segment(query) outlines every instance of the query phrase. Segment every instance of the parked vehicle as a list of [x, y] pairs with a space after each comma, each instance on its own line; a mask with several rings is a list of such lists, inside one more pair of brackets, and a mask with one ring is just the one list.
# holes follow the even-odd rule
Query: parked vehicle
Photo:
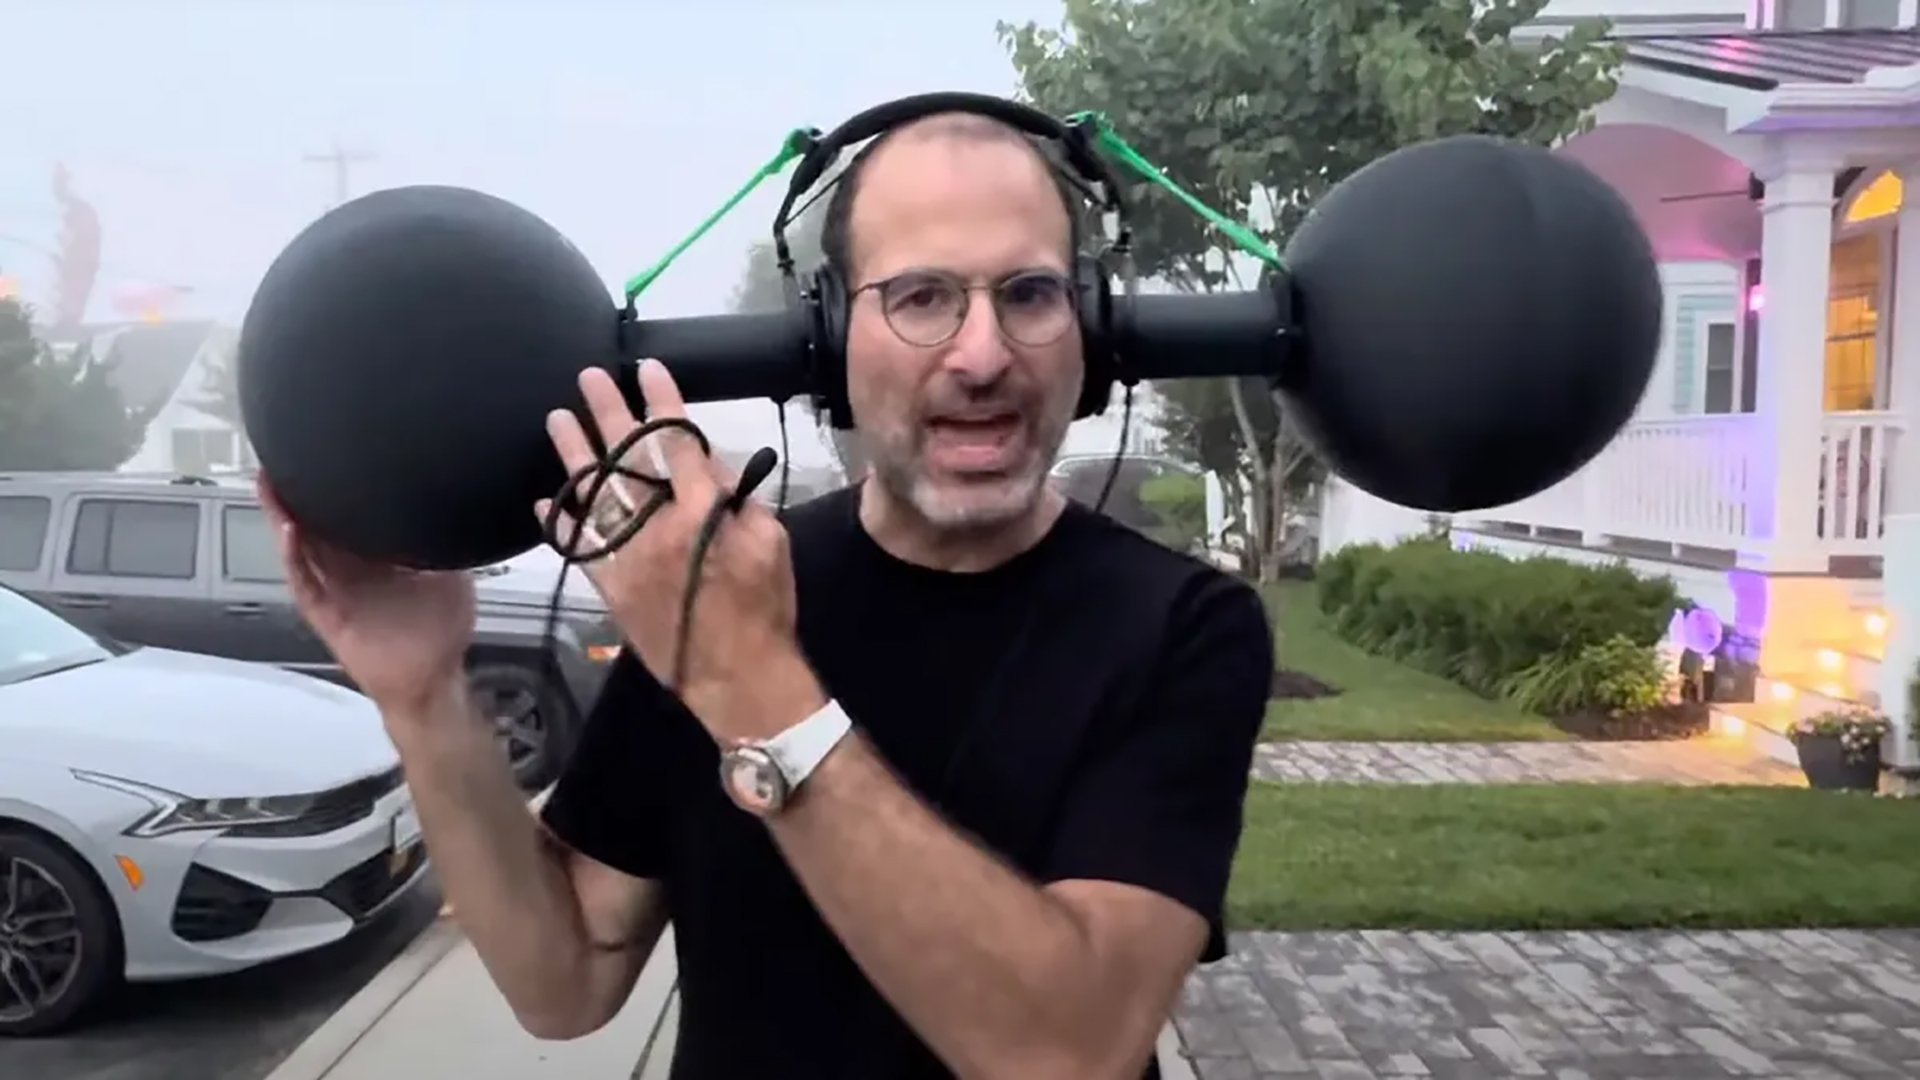
[[[270, 527], [250, 481], [115, 474], [0, 473], [0, 582], [39, 600], [90, 632], [125, 642], [259, 662], [351, 685], [324, 645], [296, 611]], [[517, 777], [530, 790], [555, 778], [619, 643], [618, 633], [584, 579], [562, 602], [551, 658], [543, 646], [555, 576], [504, 567], [477, 571], [478, 626], [466, 663], [470, 686], [485, 715], [492, 717]]]
[[427, 864], [417, 817], [396, 754], [373, 705], [355, 691], [271, 667], [121, 643], [89, 632], [47, 607], [0, 586], [0, 1035], [45, 1034], [71, 1025], [124, 981], [172, 980], [228, 972], [308, 951], [347, 936], [422, 880]]

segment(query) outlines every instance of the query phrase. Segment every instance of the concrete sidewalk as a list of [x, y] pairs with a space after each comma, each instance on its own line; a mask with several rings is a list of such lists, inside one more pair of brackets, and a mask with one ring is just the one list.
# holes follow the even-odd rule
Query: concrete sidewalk
[[[678, 996], [673, 991], [675, 966], [671, 927], [664, 933], [626, 1008], [600, 1032], [571, 1042], [543, 1042], [524, 1033], [472, 949], [449, 918], [443, 917], [290, 1055], [266, 1080], [667, 1080], [678, 1024]], [[1162, 1030], [1157, 1052], [1165, 1080], [1194, 1080], [1172, 1023]]]
[[[545, 1042], [524, 1033], [477, 957], [451, 920], [444, 916], [291, 1054], [266, 1080], [661, 1080], [667, 1076], [677, 1025], [674, 954], [670, 927], [640, 977], [627, 1007], [603, 1029], [581, 1040]], [[644, 1071], [635, 1072], [644, 1052], [649, 1057]]]

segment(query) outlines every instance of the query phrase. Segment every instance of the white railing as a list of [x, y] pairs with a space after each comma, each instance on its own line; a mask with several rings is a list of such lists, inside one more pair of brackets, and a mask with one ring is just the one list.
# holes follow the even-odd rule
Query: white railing
[[1822, 548], [1832, 555], [1878, 554], [1882, 549], [1885, 521], [1887, 484], [1894, 447], [1901, 435], [1901, 422], [1895, 415], [1883, 412], [1828, 413], [1824, 418], [1822, 464], [1820, 485], [1821, 503], [1818, 530]]
[[[1458, 517], [1575, 534], [1587, 544], [1617, 538], [1668, 544], [1677, 547], [1737, 550], [1752, 540], [1759, 522], [1752, 517], [1757, 494], [1752, 485], [1766, 482], [1758, 454], [1769, 435], [1753, 413], [1648, 419], [1630, 424], [1598, 458], [1564, 483], [1521, 502]], [[1888, 470], [1902, 423], [1894, 414], [1881, 412], [1826, 413], [1823, 424], [1818, 540], [1827, 555], [1877, 554], [1882, 546]]]

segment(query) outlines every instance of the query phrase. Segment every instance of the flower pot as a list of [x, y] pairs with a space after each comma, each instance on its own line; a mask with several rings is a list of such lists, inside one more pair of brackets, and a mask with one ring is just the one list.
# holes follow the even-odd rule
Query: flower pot
[[1845, 753], [1841, 739], [1838, 735], [1801, 735], [1794, 739], [1798, 760], [1811, 788], [1822, 790], [1844, 790], [1873, 792], [1877, 790], [1881, 765], [1881, 754], [1879, 745], [1872, 746], [1864, 755], [1849, 759]]

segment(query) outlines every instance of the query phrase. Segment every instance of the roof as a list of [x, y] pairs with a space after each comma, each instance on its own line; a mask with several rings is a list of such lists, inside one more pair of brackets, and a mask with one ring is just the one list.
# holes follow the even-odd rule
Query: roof
[[1880, 29], [1876, 30], [1760, 31], [1715, 34], [1623, 35], [1617, 39], [1626, 46], [1628, 63], [1745, 89], [1767, 91], [1789, 84], [1855, 85], [1874, 69], [1920, 64], [1920, 34], [1912, 29]]
[[115, 332], [98, 358], [109, 368], [110, 377], [129, 409], [151, 414], [171, 400], [194, 360], [216, 327], [212, 322], [181, 322], [133, 326]]

